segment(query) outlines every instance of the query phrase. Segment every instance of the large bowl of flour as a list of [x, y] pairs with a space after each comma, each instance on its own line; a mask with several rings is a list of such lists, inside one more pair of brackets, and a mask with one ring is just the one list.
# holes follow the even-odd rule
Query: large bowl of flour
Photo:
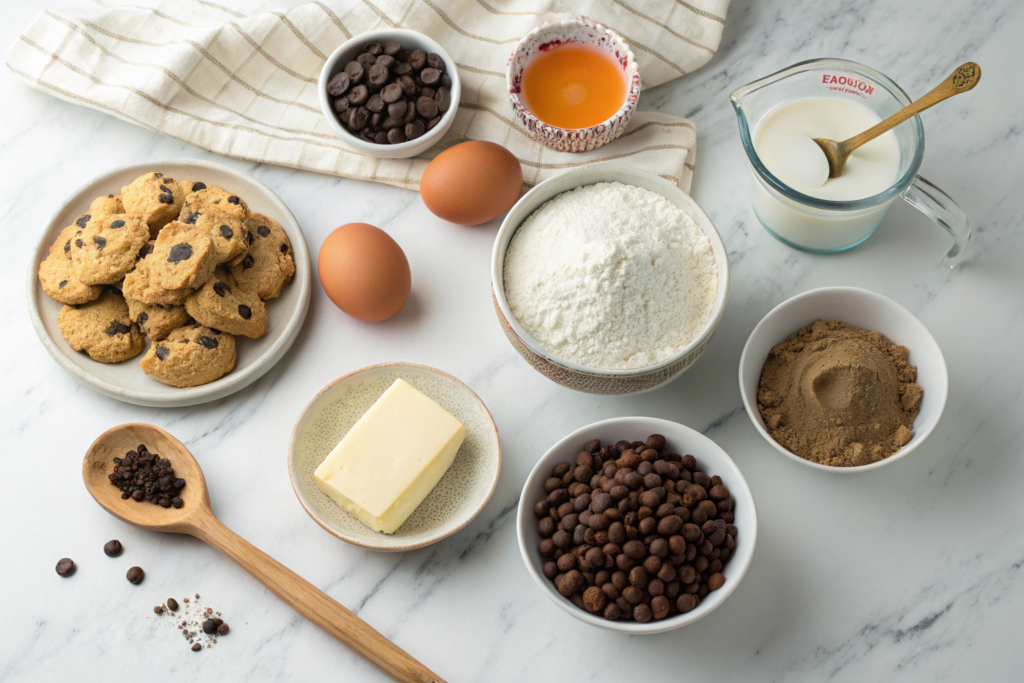
[[575, 390], [595, 394], [618, 395], [646, 392], [668, 383], [684, 372], [707, 347], [722, 317], [729, 290], [729, 265], [725, 245], [711, 220], [688, 194], [660, 176], [619, 166], [602, 164], [578, 168], [542, 182], [521, 198], [506, 217], [498, 233], [492, 253], [492, 295], [496, 312], [507, 338], [528, 363], [551, 380]]

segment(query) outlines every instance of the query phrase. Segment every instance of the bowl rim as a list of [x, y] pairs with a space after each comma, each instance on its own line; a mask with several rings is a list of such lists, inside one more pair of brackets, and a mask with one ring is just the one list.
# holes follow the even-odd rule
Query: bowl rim
[[[322, 528], [333, 536], [349, 544], [380, 552], [403, 552], [429, 546], [460, 531], [476, 518], [492, 497], [501, 473], [502, 455], [500, 434], [492, 415], [484, 402], [468, 385], [452, 375], [431, 366], [416, 363], [396, 361], [369, 365], [350, 372], [337, 378], [326, 385], [304, 406], [297, 419], [293, 428], [289, 442], [287, 458], [288, 473], [293, 492], [306, 513]], [[294, 473], [294, 459], [295, 447], [300, 428], [304, 425], [311, 409], [327, 392], [340, 383], [370, 371], [393, 367], [402, 368], [413, 368], [435, 374], [453, 382], [460, 387], [482, 408], [490, 423], [497, 447], [497, 464], [494, 475], [486, 495], [477, 509], [473, 511], [462, 523], [447, 532], [423, 541], [402, 546], [382, 547], [343, 535], [328, 525], [312, 510], [308, 507], [299, 492]]]
[[[516, 521], [517, 539], [521, 556], [530, 574], [546, 595], [570, 615], [590, 625], [636, 635], [648, 635], [666, 632], [698, 621], [722, 605], [738, 587], [752, 563], [756, 547], [758, 525], [756, 503], [752, 492], [741, 470], [725, 449], [705, 435], [683, 424], [662, 418], [639, 416], [625, 416], [605, 419], [580, 427], [559, 440], [539, 458], [528, 475], [521, 491]], [[682, 431], [690, 439], [708, 444], [719, 451], [733, 471], [728, 475], [736, 479], [730, 482], [729, 489], [734, 497], [741, 495], [750, 504], [751, 520], [743, 528], [743, 542], [747, 543], [749, 537], [750, 549], [746, 561], [737, 568], [736, 573], [720, 590], [713, 593], [717, 599], [709, 602], [707, 598], [691, 612], [644, 624], [631, 621], [611, 621], [581, 610], [558, 594], [550, 581], [543, 576], [537, 567], [540, 563], [535, 548], [526, 548], [525, 525], [534, 518], [530, 498], [530, 487], [540, 482], [543, 476], [542, 465], [548, 464], [555, 454], [600, 428], [636, 421], [651, 425], [650, 433], [664, 433], [670, 430]]]
[[[369, 31], [352, 37], [335, 48], [325, 61], [318, 79], [317, 88], [322, 112], [330, 127], [344, 144], [354, 150], [376, 158], [401, 158], [403, 151], [415, 155], [417, 148], [426, 149], [433, 146], [447, 131], [454, 119], [461, 99], [461, 81], [455, 61], [439, 43], [428, 36], [415, 30], [402, 28], [388, 28]], [[333, 111], [326, 87], [342, 54], [362, 43], [390, 39], [398, 43], [402, 37], [413, 38], [426, 44], [432, 52], [439, 54], [446, 63], [446, 73], [452, 80], [451, 94], [452, 104], [435, 127], [418, 138], [393, 145], [381, 145], [362, 140], [343, 127]], [[384, 150], [391, 152], [383, 157]]]
[[[727, 248], [713, 221], [692, 197], [670, 181], [653, 173], [615, 164], [600, 163], [577, 167], [542, 181], [521, 197], [506, 215], [496, 235], [491, 255], [491, 278], [492, 292], [502, 314], [511, 328], [529, 350], [556, 366], [578, 373], [611, 378], [644, 376], [671, 366], [685, 357], [711, 338], [723, 318], [730, 291], [730, 266]], [[510, 220], [518, 208], [546, 191], [552, 184], [565, 182], [580, 175], [598, 173], [596, 178], [579, 184], [549, 198], [545, 202], [579, 187], [605, 182], [633, 183], [620, 179], [625, 176], [642, 177], [660, 187], [662, 191], [651, 190], [672, 201], [668, 194], [676, 193], [688, 199], [697, 212], [696, 216], [684, 210], [710, 240], [718, 269], [719, 281], [715, 304], [708, 321], [697, 336], [681, 350], [669, 357], [654, 364], [632, 369], [607, 369], [588, 367], [562, 358], [548, 351], [524, 329], [511, 311], [505, 295], [504, 280], [504, 261], [507, 248], [501, 250], [501, 243], [508, 233], [510, 238], [532, 212], [512, 227]], [[718, 253], [725, 254], [720, 261]]]
[[[578, 134], [582, 131], [589, 131], [611, 126], [617, 116], [627, 120], [637, 106], [639, 95], [633, 96], [630, 85], [634, 76], [639, 75], [639, 67], [634, 55], [625, 39], [617, 32], [602, 23], [588, 19], [572, 18], [548, 22], [534, 28], [518, 41], [511, 54], [506, 66], [506, 85], [514, 111], [518, 111], [516, 105], [521, 106], [524, 113], [552, 130]], [[627, 64], [624, 70], [626, 85], [626, 97], [621, 107], [605, 120], [593, 125], [580, 128], [566, 128], [543, 121], [527, 107], [520, 93], [515, 87], [513, 65], [516, 56], [521, 53], [527, 40], [531, 39], [543, 32], [570, 25], [585, 26], [591, 25], [601, 29], [615, 38], [626, 58]]]
[[[283, 358], [299, 335], [307, 315], [311, 296], [312, 270], [308, 247], [300, 225], [286, 205], [274, 191], [251, 175], [216, 162], [190, 158], [169, 158], [120, 165], [94, 177], [75, 189], [50, 216], [40, 233], [29, 265], [26, 289], [30, 319], [37, 336], [50, 356], [66, 371], [82, 384], [111, 398], [137, 405], [152, 407], [183, 407], [197, 405], [220, 399], [239, 391], [258, 380]], [[128, 388], [108, 381], [72, 362], [48, 332], [36, 297], [45, 295], [38, 281], [38, 271], [51, 236], [59, 231], [58, 218], [75, 202], [85, 198], [87, 191], [98, 184], [109, 183], [112, 178], [130, 171], [142, 173], [172, 165], [214, 170], [255, 185], [279, 214], [272, 217], [284, 227], [295, 228], [298, 239], [291, 239], [296, 263], [296, 274], [292, 284], [300, 288], [297, 306], [286, 322], [277, 340], [255, 361], [243, 369], [237, 369], [214, 381], [197, 387], [177, 388], [173, 396], [165, 396], [151, 391]], [[304, 268], [304, 277], [300, 277], [300, 261]]]
[[[829, 286], [809, 290], [793, 296], [778, 304], [767, 313], [752, 330], [742, 350], [738, 366], [738, 378], [741, 397], [746, 413], [760, 435], [777, 451], [793, 461], [816, 470], [840, 474], [853, 474], [878, 469], [901, 459], [918, 448], [938, 425], [948, 399], [948, 369], [940, 346], [925, 325], [907, 309], [888, 297], [864, 288], [848, 286]], [[875, 306], [887, 306], [899, 312], [911, 327], [915, 328], [929, 340], [937, 353], [941, 380], [939, 386], [930, 388], [930, 392], [940, 388], [940, 403], [934, 422], [921, 432], [915, 434], [911, 442], [886, 458], [869, 464], [849, 467], [837, 467], [809, 461], [784, 448], [770, 436], [762, 423], [756, 403], [756, 393], [752, 398], [746, 390], [744, 379], [749, 364], [754, 362], [751, 348], [756, 337], [767, 325], [768, 321], [789, 307], [805, 299], [816, 298], [833, 293], [845, 293], [863, 297]], [[760, 362], [763, 367], [763, 358]]]

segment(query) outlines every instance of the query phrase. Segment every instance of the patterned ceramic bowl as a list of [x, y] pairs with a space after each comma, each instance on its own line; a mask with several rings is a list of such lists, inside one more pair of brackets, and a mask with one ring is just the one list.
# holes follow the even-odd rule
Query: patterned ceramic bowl
[[[497, 234], [492, 253], [492, 298], [499, 321], [508, 339], [523, 358], [533, 367], [551, 380], [577, 391], [596, 394], [619, 395], [639, 393], [655, 389], [677, 378], [698, 358], [708, 345], [723, 315], [729, 289], [729, 260], [725, 246], [713, 223], [694, 200], [668, 180], [654, 174], [609, 164], [593, 164], [568, 171], [540, 183], [520, 199], [508, 213]], [[503, 273], [505, 254], [516, 229], [540, 206], [557, 195], [581, 186], [615, 181], [648, 189], [665, 197], [692, 218], [710, 240], [719, 275], [719, 283], [715, 304], [708, 322], [699, 335], [678, 353], [659, 363], [641, 368], [624, 370], [610, 370], [590, 368], [559, 358], [545, 349], [525, 331], [512, 314], [505, 296]]]
[[[571, 152], [586, 152], [597, 148], [613, 140], [623, 132], [629, 118], [636, 107], [641, 88], [640, 74], [634, 56], [622, 38], [604, 26], [588, 19], [573, 19], [546, 24], [533, 30], [518, 43], [509, 60], [506, 74], [507, 86], [514, 113], [532, 139], [556, 150]], [[530, 58], [537, 53], [568, 42], [590, 43], [615, 55], [628, 82], [628, 90], [625, 103], [610, 119], [594, 126], [578, 129], [564, 129], [540, 121], [525, 106], [521, 97], [521, 80], [523, 71]]]
[[[325, 387], [304, 409], [294, 429], [289, 449], [288, 467], [293, 489], [306, 512], [322, 527], [334, 536], [358, 546], [380, 551], [406, 551], [426, 546], [447, 537], [466, 526], [485, 506], [496, 486], [501, 464], [500, 442], [496, 426], [487, 408], [475, 393], [455, 377], [430, 367], [404, 363], [388, 363], [363, 368], [340, 378]], [[357, 421], [395, 380], [401, 378], [439, 404], [466, 426], [466, 437], [452, 465], [433, 490], [394, 534], [383, 534], [372, 530], [327, 497], [316, 485], [313, 475], [315, 470]]]

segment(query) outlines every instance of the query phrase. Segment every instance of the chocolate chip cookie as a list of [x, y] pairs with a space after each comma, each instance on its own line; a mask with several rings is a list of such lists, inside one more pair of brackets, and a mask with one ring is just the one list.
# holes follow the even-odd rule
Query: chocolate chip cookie
[[96, 218], [108, 215], [125, 213], [124, 207], [120, 195], [111, 194], [94, 199], [89, 208], [89, 213], [92, 218]]
[[164, 306], [157, 304], [148, 304], [128, 298], [127, 303], [130, 317], [139, 327], [142, 332], [152, 340], [157, 341], [166, 338], [172, 330], [193, 322], [183, 305], [171, 306]]
[[71, 241], [84, 230], [73, 224], [63, 229], [49, 249], [48, 255], [40, 265], [38, 276], [44, 291], [49, 297], [60, 303], [71, 305], [87, 303], [99, 297], [103, 290], [101, 285], [87, 285], [81, 282], [74, 270], [71, 254]]
[[[153, 267], [156, 262], [151, 252], [136, 263], [136, 267], [125, 276], [122, 289], [126, 298], [148, 304], [169, 306], [183, 305], [188, 295], [192, 293], [192, 288], [168, 289], [160, 284]], [[143, 254], [147, 249], [148, 245], [142, 249]]]
[[58, 316], [58, 325], [63, 335], [74, 350], [86, 352], [94, 360], [105, 363], [117, 363], [131, 358], [142, 352], [145, 338], [129, 317], [128, 307], [122, 295], [113, 288], [107, 288], [95, 301], [75, 306], [64, 306]]
[[194, 192], [187, 196], [181, 209], [179, 221], [188, 224], [194, 224], [198, 219], [200, 215], [219, 212], [224, 213], [241, 221], [245, 220], [249, 213], [248, 205], [239, 197], [218, 186], [213, 185]]
[[193, 387], [213, 382], [234, 369], [236, 358], [235, 340], [232, 335], [196, 324], [178, 328], [172, 331], [165, 340], [154, 343], [140, 361], [140, 365], [146, 374], [163, 383], [178, 387]]
[[71, 254], [75, 272], [82, 283], [93, 285], [110, 284], [120, 281], [134, 266], [140, 250], [149, 240], [148, 228], [138, 217], [125, 214], [113, 214], [99, 217], [93, 216], [82, 233], [71, 240]]
[[205, 230], [175, 221], [163, 228], [157, 237], [153, 252], [146, 260], [153, 259], [152, 270], [158, 284], [167, 289], [197, 288], [201, 286], [210, 278], [216, 265], [215, 256], [212, 243]]
[[122, 202], [126, 212], [140, 217], [149, 228], [150, 236], [155, 238], [163, 227], [178, 217], [181, 211], [185, 196], [183, 190], [175, 180], [157, 172], [150, 172], [138, 178], [121, 190]]
[[[231, 278], [215, 276], [186, 299], [185, 307], [189, 314], [201, 324], [233, 334], [256, 338], [265, 335], [267, 324], [267, 316], [264, 304], [257, 295], [232, 284]], [[221, 272], [216, 275], [225, 275]]]
[[290, 281], [296, 271], [290, 241], [281, 226], [268, 217], [257, 213], [251, 213], [246, 223], [248, 228], [251, 242], [244, 258], [230, 269], [240, 288], [255, 293], [264, 301], [278, 297], [284, 284]]
[[223, 212], [215, 211], [199, 214], [194, 225], [208, 234], [213, 245], [216, 263], [220, 264], [231, 261], [239, 256], [244, 256], [247, 249], [245, 224], [240, 220]]

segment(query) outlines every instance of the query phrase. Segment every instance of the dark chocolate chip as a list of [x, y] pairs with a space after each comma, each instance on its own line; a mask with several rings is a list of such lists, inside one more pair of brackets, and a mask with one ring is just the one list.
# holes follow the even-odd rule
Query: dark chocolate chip
[[336, 97], [345, 93], [348, 89], [351, 83], [349, 75], [343, 71], [336, 74], [330, 79], [327, 85], [327, 92], [331, 95]]
[[350, 107], [350, 103], [346, 97], [339, 97], [334, 100], [333, 107], [337, 114], [342, 114], [347, 111]]
[[416, 109], [419, 115], [428, 120], [437, 116], [439, 111], [437, 104], [433, 99], [425, 96], [421, 96], [416, 101]]
[[154, 243], [150, 242], [146, 242], [148, 243], [142, 247], [139, 252], [139, 258], [144, 258], [150, 254], [154, 251]]
[[61, 289], [63, 288], [68, 284], [68, 280], [64, 280], [60, 281], [58, 286], [60, 290]]
[[158, 202], [165, 204], [174, 204], [174, 199], [173, 194], [169, 193], [161, 193], [158, 197]]
[[76, 225], [81, 228], [85, 228], [88, 222], [91, 218], [91, 214], [82, 214], [75, 222]]
[[69, 558], [63, 558], [56, 564], [56, 572], [62, 577], [66, 577], [71, 575], [75, 572], [76, 568], [74, 561]]
[[445, 64], [443, 59], [438, 53], [429, 53], [427, 56], [427, 64], [430, 68], [435, 69], [441, 72], [445, 72]]
[[169, 598], [166, 602], [166, 606], [170, 611], [175, 612], [179, 609], [179, 605], [177, 601], [173, 598]]
[[403, 63], [396, 64], [392, 70], [395, 76], [400, 76], [410, 74], [413, 70], [411, 66], [407, 63], [401, 62]]
[[202, 623], [201, 627], [204, 633], [209, 634], [215, 634], [218, 626], [215, 620], [211, 618], [206, 620]]
[[344, 71], [348, 76], [352, 84], [359, 84], [363, 79], [365, 72], [363, 65], [356, 61], [351, 61], [345, 66]]
[[213, 284], [213, 289], [218, 296], [223, 297], [227, 294], [226, 293], [231, 291], [230, 286], [223, 282], [218, 281]]
[[226, 239], [231, 239], [233, 236], [233, 230], [227, 225], [221, 225], [219, 229], [221, 235]]
[[441, 85], [447, 88], [451, 88], [452, 82], [450, 76], [446, 74], [444, 74], [441, 79]]
[[[280, 247], [281, 254], [282, 253], [287, 253], [288, 251], [288, 245], [284, 243], [282, 243]], [[380, 134], [381, 133], [377, 134], [380, 135]]]
[[400, 99], [388, 105], [388, 116], [395, 119], [401, 119], [405, 114], [409, 104], [407, 100], [403, 99]]
[[134, 566], [129, 569], [126, 575], [127, 580], [131, 583], [136, 585], [142, 582], [145, 575], [143, 569], [137, 566]]
[[103, 547], [104, 553], [109, 557], [119, 557], [123, 552], [123, 547], [120, 541], [115, 539], [107, 542]]
[[75, 246], [79, 248], [82, 248], [84, 244], [82, 240], [80, 239], [76, 239], [75, 242]]
[[369, 68], [368, 77], [368, 83], [371, 85], [379, 88], [384, 86], [387, 82], [390, 76], [388, 67], [380, 64], [375, 64]]
[[198, 181], [193, 184], [192, 190], [195, 191], [199, 191], [207, 188], [206, 184], [202, 182]]
[[400, 52], [402, 48], [399, 43], [390, 42], [383, 45], [383, 54], [394, 57], [396, 55]]
[[371, 42], [364, 45], [363, 50], [366, 53], [376, 56], [381, 55], [384, 51], [384, 47], [381, 43], [377, 42]]
[[364, 52], [359, 55], [356, 60], [358, 63], [362, 65], [365, 70], [369, 70], [374, 64], [376, 60], [376, 56], [368, 52]]
[[361, 105], [367, 102], [369, 95], [369, 91], [366, 85], [359, 85], [355, 87], [348, 93], [347, 98], [351, 105]]
[[227, 200], [229, 204], [237, 205], [241, 202], [240, 201], [239, 197], [232, 195], [233, 196], [229, 196]]
[[105, 330], [105, 334], [111, 337], [117, 334], [126, 334], [130, 332], [130, 328], [122, 322], [116, 320], [111, 322], [109, 326]]
[[197, 212], [193, 212], [183, 218], [182, 222], [186, 224], [195, 224], [202, 213]]
[[148, 313], [144, 312], [140, 312], [136, 319], [137, 324], [143, 326], [148, 320]]
[[371, 95], [366, 103], [366, 107], [373, 113], [378, 114], [383, 111], [386, 103], [384, 102], [379, 93], [375, 93]]
[[107, 240], [100, 236], [95, 236], [92, 241], [97, 245], [97, 249], [102, 250], [107, 244]]
[[187, 243], [183, 243], [172, 246], [169, 252], [168, 262], [174, 263], [187, 260], [191, 258], [193, 254], [193, 250], [191, 245]]
[[125, 226], [125, 221], [120, 219], [111, 222], [108, 229], [119, 229]]
[[427, 57], [426, 53], [422, 50], [414, 50], [408, 57], [407, 62], [414, 70], [419, 71], [426, 65]]
[[445, 112], [450, 108], [451, 102], [451, 96], [450, 91], [447, 87], [441, 86], [435, 95], [434, 100], [437, 105], [438, 112]]
[[230, 630], [229, 626], [225, 623], [221, 622], [217, 628], [217, 635], [224, 636], [228, 634]]
[[205, 336], [200, 336], [199, 342], [202, 346], [208, 349], [213, 349], [217, 348], [218, 344], [218, 340]]
[[384, 102], [390, 104], [398, 102], [402, 98], [403, 90], [401, 86], [397, 83], [392, 83], [387, 85], [381, 90], [380, 95]]
[[162, 192], [167, 193], [171, 193], [173, 192], [169, 188], [162, 184], [159, 188]]
[[421, 72], [420, 77], [424, 84], [428, 86], [432, 86], [439, 83], [442, 75], [439, 69], [431, 68], [426, 68]]
[[158, 359], [162, 361], [167, 359], [168, 355], [169, 357], [170, 349], [166, 346], [162, 345], [158, 345], [155, 349], [155, 354]]
[[268, 226], [261, 225], [257, 229], [257, 233], [262, 237], [268, 237], [271, 231]]
[[418, 119], [406, 124], [404, 131], [407, 139], [412, 140], [416, 139], [423, 135], [425, 131], [425, 126], [422, 120]]
[[252, 313], [251, 308], [241, 303], [238, 307], [239, 314], [243, 319], [247, 320], [252, 317]]
[[202, 645], [200, 643], [196, 642], [191, 646], [191, 650], [194, 652], [198, 652], [202, 649]]
[[249, 269], [254, 265], [254, 261], [252, 255], [246, 255], [242, 261], [242, 265], [243, 269]]
[[390, 144], [399, 144], [406, 141], [407, 138], [403, 129], [400, 125], [396, 125], [396, 126], [387, 131], [387, 139]]
[[70, 251], [71, 241], [70, 239], [65, 243], [64, 247], [64, 251], [65, 253], [69, 253]]

